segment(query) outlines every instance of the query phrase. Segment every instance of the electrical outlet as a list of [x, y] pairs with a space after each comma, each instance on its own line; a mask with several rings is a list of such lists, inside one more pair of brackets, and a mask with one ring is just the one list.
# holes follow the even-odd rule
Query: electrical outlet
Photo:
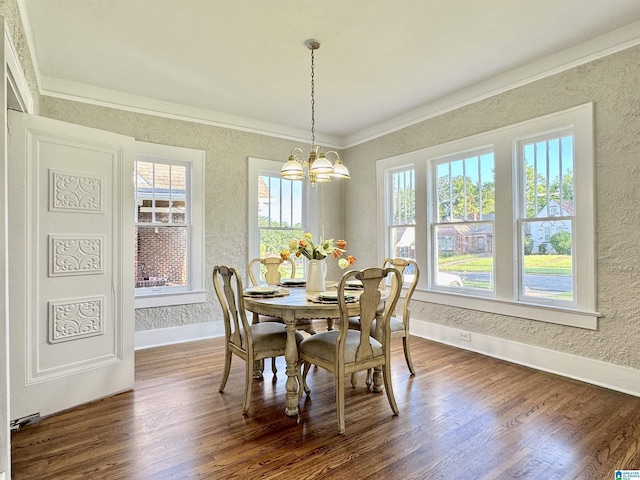
[[470, 342], [471, 340], [471, 336], [469, 332], [461, 331], [459, 331], [459, 340], [464, 341]]

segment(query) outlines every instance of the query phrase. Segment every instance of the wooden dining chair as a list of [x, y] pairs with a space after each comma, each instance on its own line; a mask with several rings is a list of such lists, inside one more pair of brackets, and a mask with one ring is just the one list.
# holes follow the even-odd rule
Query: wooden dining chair
[[[265, 279], [268, 285], [278, 285], [281, 281], [281, 264], [288, 262], [291, 266], [289, 279], [295, 278], [296, 268], [294, 260], [291, 257], [285, 260], [279, 257], [268, 257], [266, 258], [256, 258], [250, 261], [248, 267], [250, 282], [255, 286], [259, 285], [260, 274], [256, 278], [256, 266], [259, 265], [267, 270], [264, 271]], [[311, 320], [302, 320], [297, 323], [297, 328], [311, 334], [316, 333]], [[254, 322], [277, 322], [284, 323], [281, 318], [262, 315], [254, 315]], [[272, 363], [273, 374], [277, 373], [274, 359]]]
[[[402, 274], [396, 268], [369, 268], [361, 271], [351, 271], [344, 274], [338, 285], [338, 302], [341, 316], [339, 320], [340, 329], [320, 333], [303, 339], [298, 349], [300, 359], [304, 366], [301, 376], [302, 388], [309, 396], [310, 391], [306, 380], [311, 363], [332, 372], [335, 378], [335, 388], [338, 428], [340, 434], [345, 433], [344, 385], [348, 374], [375, 367], [374, 382], [378, 390], [383, 382], [389, 404], [395, 416], [399, 413], [392, 387], [390, 365], [390, 330], [389, 320], [399, 298], [400, 289], [392, 290], [385, 302], [384, 311], [379, 310], [382, 296], [379, 287], [383, 279], [390, 275], [397, 282], [402, 283]], [[363, 289], [359, 299], [359, 316], [362, 328], [358, 330], [349, 329], [349, 316], [345, 294], [346, 281], [354, 277], [363, 283]], [[376, 321], [376, 338], [370, 335], [372, 324]]]
[[295, 279], [296, 269], [295, 262], [290, 258], [285, 260], [280, 257], [267, 257], [265, 258], [255, 258], [250, 261], [248, 265], [249, 276], [251, 283], [255, 286], [259, 284], [260, 274], [256, 277], [255, 266], [259, 265], [261, 269], [264, 267], [264, 272], [265, 280], [268, 285], [277, 285], [280, 283], [282, 275], [280, 266], [281, 267], [283, 263], [290, 263], [290, 274], [288, 278]]
[[[269, 358], [285, 355], [286, 335], [285, 325], [269, 322], [250, 325], [246, 317], [246, 311], [244, 306], [242, 281], [236, 269], [226, 266], [215, 266], [213, 272], [213, 284], [223, 312], [225, 331], [225, 364], [219, 392], [223, 392], [230, 373], [232, 354], [236, 355], [245, 361], [245, 393], [242, 414], [246, 415], [250, 405], [251, 399], [254, 362]], [[296, 344], [302, 342], [302, 335], [296, 331]]]
[[[395, 258], [386, 258], [382, 264], [382, 268], [394, 268], [403, 274], [402, 279], [398, 285], [395, 281], [395, 277], [392, 277], [390, 288], [401, 290], [402, 288], [404, 279], [413, 275], [402, 301], [397, 303], [402, 305], [402, 315], [398, 316], [396, 311], [394, 311], [389, 321], [391, 334], [391, 339], [402, 338], [405, 359], [411, 376], [415, 375], [415, 371], [412, 360], [410, 350], [410, 302], [419, 278], [419, 270], [415, 260], [397, 257]], [[359, 318], [351, 318], [349, 328], [354, 329], [360, 329], [360, 323]], [[371, 369], [366, 374], [366, 385], [371, 386]], [[356, 380], [355, 373], [352, 377], [352, 384], [355, 388]], [[376, 326], [374, 321], [372, 328], [372, 334], [375, 334], [375, 330]]]

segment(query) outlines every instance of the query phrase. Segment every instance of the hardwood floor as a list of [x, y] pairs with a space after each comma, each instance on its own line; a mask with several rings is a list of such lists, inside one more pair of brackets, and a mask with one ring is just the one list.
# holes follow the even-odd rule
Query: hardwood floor
[[346, 435], [338, 436], [332, 375], [316, 367], [308, 374], [311, 396], [301, 398], [299, 418], [284, 416], [285, 379], [283, 358], [278, 359], [279, 371], [275, 379], [267, 367], [263, 380], [254, 380], [253, 399], [248, 418], [241, 415], [244, 382], [242, 361], [235, 357], [224, 395], [217, 392], [223, 363], [222, 339], [214, 339], [136, 352], [136, 381], [134, 390], [40, 420], [12, 434], [13, 479], [45, 480], [50, 479], [287, 479], [527, 479], [614, 479], [614, 469], [640, 469], [640, 398], [593, 386], [414, 337], [411, 346], [417, 374], [411, 378], [405, 365], [400, 342], [394, 342], [393, 385], [401, 415], [393, 417], [385, 395], [366, 391], [362, 376], [356, 389], [346, 386]]

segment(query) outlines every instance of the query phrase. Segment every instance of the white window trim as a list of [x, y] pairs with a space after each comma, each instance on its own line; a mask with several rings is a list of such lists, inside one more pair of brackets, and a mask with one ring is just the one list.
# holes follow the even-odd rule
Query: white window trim
[[204, 266], [205, 262], [205, 242], [204, 238], [205, 222], [205, 151], [143, 142], [136, 142], [136, 160], [148, 157], [150, 162], [159, 159], [173, 160], [191, 163], [191, 191], [192, 195], [191, 216], [190, 241], [188, 249], [190, 281], [186, 291], [172, 292], [143, 293], [136, 292], [135, 301], [135, 308], [142, 308], [202, 303], [206, 301], [205, 278]]
[[[463, 289], [452, 292], [433, 291], [428, 285], [428, 275], [422, 275], [413, 297], [417, 300], [473, 310], [588, 329], [597, 329], [597, 320], [600, 314], [596, 309], [595, 204], [594, 198], [593, 103], [583, 105], [463, 139], [378, 161], [377, 166], [377, 185], [385, 194], [378, 197], [379, 262], [383, 260], [390, 249], [386, 232], [386, 172], [397, 167], [414, 165], [416, 177], [416, 209], [420, 208], [422, 212], [416, 214], [416, 260], [421, 270], [428, 272], [430, 259], [428, 253], [432, 249], [427, 222], [427, 192], [428, 160], [470, 150], [477, 150], [485, 146], [492, 146], [496, 161], [495, 184], [514, 185], [516, 171], [513, 159], [507, 168], [503, 162], [498, 168], [498, 158], [516, 159], [517, 141], [532, 135], [572, 125], [575, 133], [574, 158], [585, 166], [574, 168], [576, 211], [576, 236], [582, 240], [575, 253], [576, 261], [580, 261], [580, 277], [574, 276], [577, 304], [577, 308], [566, 308], [527, 303], [515, 300], [516, 284], [512, 274], [497, 273], [496, 278], [496, 291], [501, 294], [490, 298], [471, 295]], [[496, 222], [495, 247], [497, 251], [513, 251], [517, 244], [513, 198], [516, 192], [506, 189], [496, 189], [496, 208], [503, 208], [499, 213], [513, 219], [513, 225]], [[514, 263], [515, 257], [497, 256], [495, 268], [497, 272], [515, 272], [517, 267]]]

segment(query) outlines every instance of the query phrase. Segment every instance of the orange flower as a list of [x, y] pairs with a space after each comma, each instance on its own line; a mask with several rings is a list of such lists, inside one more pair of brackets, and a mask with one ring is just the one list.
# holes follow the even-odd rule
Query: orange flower
[[349, 266], [355, 264], [356, 260], [356, 258], [354, 256], [350, 255], [347, 257], [348, 263], [349, 261]]
[[346, 249], [347, 243], [345, 240], [338, 240], [336, 243], [336, 247], [339, 249], [343, 250]]
[[308, 244], [308, 243], [305, 238], [298, 240], [298, 245], [303, 248], [306, 248]]
[[336, 248], [337, 249], [334, 249], [332, 253], [334, 258], [339, 258], [342, 254], [343, 252], [340, 250]]
[[289, 250], [283, 250], [280, 252], [280, 256], [282, 260], [287, 260], [290, 258], [290, 254]]

